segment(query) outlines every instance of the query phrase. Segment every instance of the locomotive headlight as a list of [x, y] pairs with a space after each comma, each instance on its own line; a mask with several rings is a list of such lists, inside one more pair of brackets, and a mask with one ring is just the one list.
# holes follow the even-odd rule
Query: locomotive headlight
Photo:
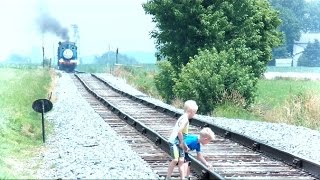
[[71, 51], [73, 50], [68, 49], [64, 50], [63, 55], [63, 57], [67, 59], [71, 59], [73, 56], [73, 52]]

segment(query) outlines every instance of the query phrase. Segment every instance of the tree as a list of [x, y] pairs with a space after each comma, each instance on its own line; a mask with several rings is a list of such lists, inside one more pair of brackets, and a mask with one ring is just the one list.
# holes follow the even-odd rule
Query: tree
[[134, 64], [138, 64], [137, 60], [135, 58], [129, 57], [125, 55], [121, 54], [117, 54], [117, 50], [116, 52], [110, 51], [104, 53], [100, 56], [96, 56], [95, 58], [95, 62], [98, 64], [112, 64], [116, 63], [117, 58], [118, 59], [118, 63], [123, 64], [131, 65]]
[[303, 26], [303, 30], [306, 32], [320, 32], [320, 1], [308, 1], [310, 2], [306, 2], [306, 6], [304, 15], [303, 16], [303, 22], [302, 20]]
[[273, 49], [273, 58], [292, 57], [294, 41], [299, 40], [302, 32], [320, 32], [320, 1], [291, 0], [269, 0], [274, 8], [279, 11], [282, 22], [280, 27], [280, 31], [284, 32], [284, 42], [283, 46]]
[[269, 0], [274, 8], [279, 11], [280, 17], [282, 21], [281, 25], [280, 26], [280, 31], [284, 33], [284, 46], [279, 47], [274, 50], [274, 58], [285, 57], [292, 57], [294, 41], [298, 41], [299, 40], [301, 35], [301, 31], [303, 30], [302, 22], [305, 11], [305, 1], [303, 0]]
[[308, 44], [303, 53], [298, 60], [298, 64], [296, 65], [300, 66], [315, 67], [320, 67], [320, 44], [318, 40], [314, 40], [316, 41], [313, 43], [308, 43]]
[[[280, 20], [276, 11], [273, 10], [267, 0], [214, 0], [150, 0], [142, 6], [147, 14], [153, 15], [153, 20], [156, 24], [156, 29], [151, 32], [151, 37], [155, 38], [159, 58], [168, 60], [171, 64], [177, 77], [181, 78], [180, 74], [182, 69], [190, 62], [190, 58], [192, 58], [200, 52], [214, 47], [218, 53], [223, 52], [233, 52], [233, 63], [238, 64], [239, 70], [246, 69], [248, 73], [252, 74], [250, 78], [259, 78], [265, 71], [267, 63], [270, 61], [272, 48], [281, 44], [281, 34], [277, 29], [280, 24]], [[175, 90], [176, 96], [181, 95], [176, 88]], [[174, 82], [179, 82], [178, 78]], [[251, 59], [249, 55], [254, 56]]]
[[143, 7], [147, 13], [153, 15], [153, 20], [156, 24], [156, 29], [151, 32], [151, 36], [157, 40], [156, 46], [159, 51], [159, 57], [166, 58], [171, 62], [174, 68], [178, 71], [181, 69], [181, 65], [185, 65], [189, 62], [189, 58], [197, 54], [199, 49], [206, 49], [214, 47], [219, 51], [230, 48], [234, 44], [233, 41], [238, 41], [243, 38], [245, 44], [253, 49], [259, 50], [262, 61], [266, 64], [270, 58], [270, 48], [280, 44], [279, 38], [280, 34], [276, 29], [280, 23], [277, 13], [271, 9], [268, 2], [264, 0], [247, 0], [243, 1], [229, 0], [225, 1], [197, 0], [180, 0], [176, 1], [170, 0], [151, 0], [144, 4]]
[[6, 62], [10, 63], [19, 64], [23, 64], [28, 63], [30, 62], [30, 58], [27, 57], [23, 55], [14, 53], [13, 54], [9, 54], [11, 55], [6, 59]]
[[160, 73], [156, 76], [155, 77], [155, 83], [156, 87], [159, 91], [160, 96], [162, 96], [165, 100], [167, 103], [171, 103], [174, 98], [173, 87], [175, 83], [174, 80], [175, 80], [177, 75], [176, 74], [170, 62], [168, 61], [160, 61], [156, 63], [158, 64]]

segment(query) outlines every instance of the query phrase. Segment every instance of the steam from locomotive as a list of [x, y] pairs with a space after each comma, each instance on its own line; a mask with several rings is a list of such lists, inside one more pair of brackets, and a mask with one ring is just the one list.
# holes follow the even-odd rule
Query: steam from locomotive
[[68, 30], [67, 28], [62, 26], [58, 20], [57, 20], [53, 17], [46, 13], [44, 13], [40, 16], [38, 17], [37, 22], [42, 33], [52, 33], [59, 37], [63, 40], [65, 41], [69, 41], [70, 37], [69, 38]]

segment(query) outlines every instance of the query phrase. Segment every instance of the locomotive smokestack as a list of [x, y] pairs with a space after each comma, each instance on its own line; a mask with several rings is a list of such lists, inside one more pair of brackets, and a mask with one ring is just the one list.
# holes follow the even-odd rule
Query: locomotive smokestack
[[47, 14], [42, 14], [37, 20], [40, 29], [42, 33], [47, 33], [45, 32], [53, 33], [59, 37], [66, 41], [69, 41], [70, 38], [68, 34], [68, 29], [61, 26], [61, 24], [54, 18]]

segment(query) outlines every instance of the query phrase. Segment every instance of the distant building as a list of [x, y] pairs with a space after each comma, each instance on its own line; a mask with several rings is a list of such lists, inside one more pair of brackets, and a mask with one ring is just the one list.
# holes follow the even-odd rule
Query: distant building
[[280, 67], [288, 67], [292, 66], [292, 59], [291, 58], [288, 58], [284, 59], [275, 59], [275, 66]]
[[295, 41], [294, 43], [293, 50], [293, 56], [292, 58], [293, 62], [293, 66], [297, 66], [297, 62], [299, 58], [303, 53], [303, 52], [306, 47], [308, 43], [314, 43], [315, 40], [319, 40], [320, 42], [320, 33], [302, 33], [299, 41]]

